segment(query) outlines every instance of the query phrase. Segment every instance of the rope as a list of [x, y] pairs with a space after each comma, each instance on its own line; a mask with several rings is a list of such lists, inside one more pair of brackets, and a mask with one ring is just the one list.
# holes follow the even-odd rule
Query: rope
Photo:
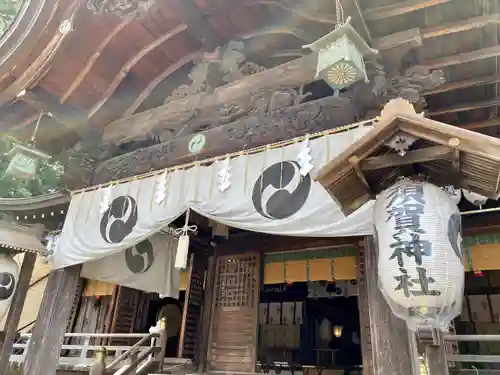
[[334, 28], [339, 28], [340, 26], [344, 24], [344, 13], [343, 8], [341, 2], [341, 0], [336, 0], [336, 27]]
[[36, 140], [37, 132], [38, 132], [41, 120], [42, 119], [44, 114], [43, 111], [41, 111], [36, 124], [32, 135], [30, 139], [29, 144], [30, 146], [35, 147], [36, 145]]

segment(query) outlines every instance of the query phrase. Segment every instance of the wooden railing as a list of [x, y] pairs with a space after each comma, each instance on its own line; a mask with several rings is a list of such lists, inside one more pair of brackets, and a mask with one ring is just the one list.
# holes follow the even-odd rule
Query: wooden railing
[[[500, 355], [491, 355], [469, 354], [458, 354], [456, 355], [447, 355], [447, 361], [450, 362], [475, 363], [500, 363]], [[444, 338], [445, 341], [470, 342], [500, 342], [500, 335], [445, 335]]]
[[[99, 368], [101, 373], [110, 373], [116, 375], [140, 375], [163, 368], [167, 336], [164, 322], [162, 322], [155, 332], [147, 334], [129, 334], [69, 333], [65, 334], [65, 339], [83, 339], [83, 344], [62, 344], [59, 365], [59, 369], [76, 370], [87, 370], [92, 367]], [[22, 365], [26, 356], [31, 334], [22, 334], [18, 342], [13, 345], [13, 353], [11, 357], [11, 363]], [[104, 341], [108, 339], [120, 339], [139, 340], [132, 346], [109, 345], [96, 345], [95, 340]], [[102, 355], [102, 360], [98, 359]]]

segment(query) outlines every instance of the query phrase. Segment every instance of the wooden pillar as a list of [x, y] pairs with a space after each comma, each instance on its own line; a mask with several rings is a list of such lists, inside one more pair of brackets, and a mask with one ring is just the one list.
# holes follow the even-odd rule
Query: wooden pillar
[[36, 253], [27, 252], [24, 255], [17, 285], [7, 317], [5, 324], [5, 336], [1, 347], [0, 358], [0, 374], [6, 374], [14, 342], [17, 334], [17, 330], [25, 302], [37, 256]]
[[198, 371], [203, 374], [206, 370], [208, 346], [211, 323], [212, 302], [215, 276], [215, 268], [216, 264], [214, 255], [208, 258], [207, 275], [204, 290], [204, 299], [202, 319], [201, 328], [198, 334], [199, 343], [198, 347], [199, 363]]
[[63, 342], [67, 324], [79, 282], [81, 265], [76, 265], [54, 271], [50, 273], [45, 291], [29, 345], [27, 355], [24, 364], [24, 375], [55, 375], [59, 359], [61, 347]]
[[446, 356], [444, 343], [440, 345], [425, 345], [425, 362], [427, 369], [427, 375], [448, 375], [449, 371]]
[[377, 255], [372, 236], [366, 236], [359, 252], [358, 273], [360, 300], [359, 306], [360, 310], [362, 348], [364, 369], [363, 375], [418, 375], [415, 335], [409, 331], [404, 321], [393, 315], [378, 286], [377, 261]]

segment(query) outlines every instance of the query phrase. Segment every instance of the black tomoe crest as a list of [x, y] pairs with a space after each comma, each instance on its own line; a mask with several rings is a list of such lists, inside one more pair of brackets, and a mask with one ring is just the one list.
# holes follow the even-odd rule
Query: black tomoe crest
[[460, 260], [463, 264], [463, 254], [462, 233], [461, 235], [462, 230], [461, 217], [459, 213], [455, 213], [450, 216], [448, 223], [447, 234], [449, 242], [453, 249], [455, 254]]
[[142, 274], [148, 271], [152, 265], [154, 261], [154, 255], [153, 246], [151, 242], [147, 239], [132, 247], [125, 250], [125, 261], [127, 266], [132, 273], [137, 274]]
[[307, 200], [311, 189], [312, 183], [310, 175], [301, 176], [300, 171], [300, 165], [294, 161], [286, 161], [276, 163], [267, 168], [256, 181], [253, 190], [252, 198], [253, 204], [257, 212], [268, 219], [278, 220], [285, 219], [292, 216], [302, 208]]
[[0, 272], [0, 301], [4, 301], [9, 299], [12, 295], [15, 289], [16, 284], [16, 280], [14, 275], [12, 273], [6, 272]]
[[100, 222], [100, 232], [103, 239], [108, 243], [119, 243], [130, 234], [137, 223], [138, 217], [138, 210], [136, 200], [130, 196], [119, 196], [113, 200], [108, 209], [103, 215]]

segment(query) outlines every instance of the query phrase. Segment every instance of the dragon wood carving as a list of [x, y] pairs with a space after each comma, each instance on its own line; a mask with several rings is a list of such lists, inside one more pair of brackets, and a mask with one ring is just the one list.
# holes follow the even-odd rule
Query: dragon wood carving
[[[188, 135], [171, 138], [162, 143], [128, 153], [103, 162], [97, 168], [94, 183], [101, 183], [175, 165], [220, 155], [299, 136], [304, 134], [311, 133], [348, 124], [355, 122], [358, 110], [352, 99], [331, 96], [316, 100], [299, 104], [265, 113], [259, 112], [250, 117], [242, 118], [237, 121], [203, 131], [206, 141], [206, 145], [198, 154], [189, 154], [188, 145], [192, 137]], [[292, 95], [286, 100], [301, 100]]]

